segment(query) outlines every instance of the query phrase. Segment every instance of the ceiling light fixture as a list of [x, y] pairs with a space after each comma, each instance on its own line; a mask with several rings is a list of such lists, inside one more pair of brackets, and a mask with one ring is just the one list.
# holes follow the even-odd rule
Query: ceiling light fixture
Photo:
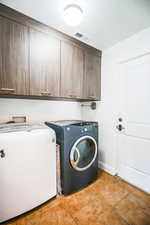
[[67, 24], [71, 26], [77, 26], [81, 23], [83, 16], [83, 11], [80, 7], [80, 6], [73, 4], [69, 5], [67, 5], [64, 9], [64, 20], [66, 23]]

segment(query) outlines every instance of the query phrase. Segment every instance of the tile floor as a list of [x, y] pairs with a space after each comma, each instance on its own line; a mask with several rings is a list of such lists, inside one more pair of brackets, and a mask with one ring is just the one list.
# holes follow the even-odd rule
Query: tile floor
[[107, 172], [99, 171], [99, 176], [97, 180], [87, 187], [71, 195], [67, 196], [62, 196], [53, 200], [52, 200], [35, 210], [22, 216], [15, 220], [6, 224], [11, 225], [150, 225], [150, 195], [147, 194], [116, 178], [106, 173]]

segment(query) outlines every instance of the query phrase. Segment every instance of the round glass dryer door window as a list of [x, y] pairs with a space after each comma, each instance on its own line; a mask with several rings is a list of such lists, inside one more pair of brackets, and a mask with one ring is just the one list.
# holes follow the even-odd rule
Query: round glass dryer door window
[[92, 165], [96, 158], [97, 154], [97, 144], [94, 138], [90, 136], [84, 136], [82, 137], [76, 141], [71, 150], [70, 155], [70, 161], [73, 168], [78, 171], [83, 171], [87, 169]]

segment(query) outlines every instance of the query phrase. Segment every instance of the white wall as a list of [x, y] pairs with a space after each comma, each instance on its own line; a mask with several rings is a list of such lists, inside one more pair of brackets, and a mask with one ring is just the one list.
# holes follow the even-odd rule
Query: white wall
[[103, 51], [102, 62], [102, 101], [98, 104], [96, 112], [89, 109], [84, 108], [82, 115], [83, 118], [89, 120], [95, 120], [99, 121], [100, 131], [99, 137], [100, 143], [100, 154], [99, 165], [112, 174], [116, 174], [116, 162], [117, 158], [116, 143], [116, 130], [117, 120], [119, 116], [118, 99], [118, 94], [117, 92], [118, 88], [117, 77], [117, 73], [118, 63], [122, 61], [130, 59], [145, 54], [150, 53], [150, 28], [138, 33], [130, 38], [125, 40], [121, 42], [109, 49]]
[[77, 102], [59, 101], [36, 100], [13, 99], [6, 99], [0, 98], [0, 122], [5, 122], [12, 119], [12, 116], [19, 115], [23, 115], [27, 116], [27, 121], [32, 122], [39, 122], [55, 120], [72, 119], [81, 119], [81, 104]]

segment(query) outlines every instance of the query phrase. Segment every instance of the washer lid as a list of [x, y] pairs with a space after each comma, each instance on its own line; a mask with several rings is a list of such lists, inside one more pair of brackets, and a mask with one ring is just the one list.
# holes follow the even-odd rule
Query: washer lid
[[40, 124], [35, 123], [37, 124], [29, 123], [15, 123], [11, 124], [1, 124], [0, 127], [0, 133], [14, 132], [19, 131], [39, 129], [47, 128], [44, 124], [40, 123], [42, 124], [38, 123]]

